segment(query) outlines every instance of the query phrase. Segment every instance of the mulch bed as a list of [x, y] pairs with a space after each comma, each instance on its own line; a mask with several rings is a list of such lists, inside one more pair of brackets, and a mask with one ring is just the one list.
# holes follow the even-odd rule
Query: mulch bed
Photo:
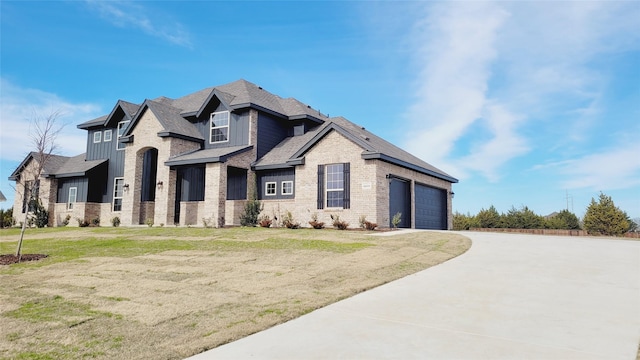
[[[0, 256], [0, 265], [8, 265], [18, 263], [18, 257], [13, 254], [5, 254]], [[31, 261], [35, 261], [43, 259], [49, 256], [45, 254], [22, 254], [20, 261], [21, 262]]]

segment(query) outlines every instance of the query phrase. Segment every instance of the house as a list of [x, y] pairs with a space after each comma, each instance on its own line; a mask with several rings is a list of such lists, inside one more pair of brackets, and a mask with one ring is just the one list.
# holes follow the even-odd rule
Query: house
[[[329, 117], [293, 98], [281, 98], [250, 82], [239, 80], [228, 84], [204, 89], [177, 99], [162, 97], [136, 104], [120, 100], [108, 115], [79, 124], [79, 128], [87, 131], [86, 153], [73, 157], [52, 156], [43, 174], [38, 195], [50, 213], [50, 226], [58, 226], [65, 218], [90, 220], [97, 219], [104, 225], [117, 216], [123, 225], [137, 225], [152, 221], [156, 224], [202, 225], [205, 220], [217, 225], [238, 225], [247, 199], [257, 196], [263, 206], [263, 214], [279, 217], [288, 211], [304, 226], [315, 213], [319, 220], [329, 223], [333, 213], [357, 228], [361, 216], [384, 227], [390, 226], [393, 214], [402, 213], [400, 227], [428, 229], [451, 229], [452, 184], [458, 180], [342, 117]], [[37, 161], [31, 153], [8, 179], [18, 182], [14, 208], [26, 211], [26, 202], [22, 197], [27, 170]]]

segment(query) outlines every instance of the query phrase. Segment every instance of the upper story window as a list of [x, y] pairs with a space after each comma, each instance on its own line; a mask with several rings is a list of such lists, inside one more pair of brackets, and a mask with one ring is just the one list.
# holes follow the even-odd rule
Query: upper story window
[[100, 143], [102, 140], [102, 132], [100, 131], [95, 131], [93, 135], [93, 143]]
[[118, 123], [117, 134], [117, 139], [118, 141], [117, 146], [117, 150], [122, 150], [125, 148], [126, 144], [119, 142], [120, 136], [121, 138], [130, 122], [131, 121], [122, 121]]
[[103, 141], [106, 142], [110, 142], [112, 139], [112, 130], [110, 129], [106, 130], [105, 129], [104, 134]]
[[210, 143], [214, 143], [227, 142], [229, 138], [229, 123], [230, 115], [229, 111], [213, 112], [210, 118]]

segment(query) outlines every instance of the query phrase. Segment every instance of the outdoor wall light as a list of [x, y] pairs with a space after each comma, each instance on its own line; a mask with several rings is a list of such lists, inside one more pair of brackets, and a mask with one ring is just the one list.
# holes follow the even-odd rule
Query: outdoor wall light
[[163, 185], [163, 181], [159, 181], [158, 183], [157, 181], [157, 186], [160, 187], [164, 186]]
[[455, 194], [453, 191], [450, 191], [451, 198], [453, 199]]
[[124, 184], [123, 187], [124, 190], [127, 191], [129, 190], [129, 184]]

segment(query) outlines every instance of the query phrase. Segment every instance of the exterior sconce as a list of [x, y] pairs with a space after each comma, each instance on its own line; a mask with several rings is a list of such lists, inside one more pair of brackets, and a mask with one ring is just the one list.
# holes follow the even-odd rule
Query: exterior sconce
[[158, 188], [162, 188], [163, 186], [163, 181], [158, 181], [157, 184]]
[[451, 199], [453, 199], [455, 194], [453, 191], [448, 192], [450, 193]]
[[123, 187], [124, 190], [127, 191], [129, 190], [129, 184], [124, 184]]

